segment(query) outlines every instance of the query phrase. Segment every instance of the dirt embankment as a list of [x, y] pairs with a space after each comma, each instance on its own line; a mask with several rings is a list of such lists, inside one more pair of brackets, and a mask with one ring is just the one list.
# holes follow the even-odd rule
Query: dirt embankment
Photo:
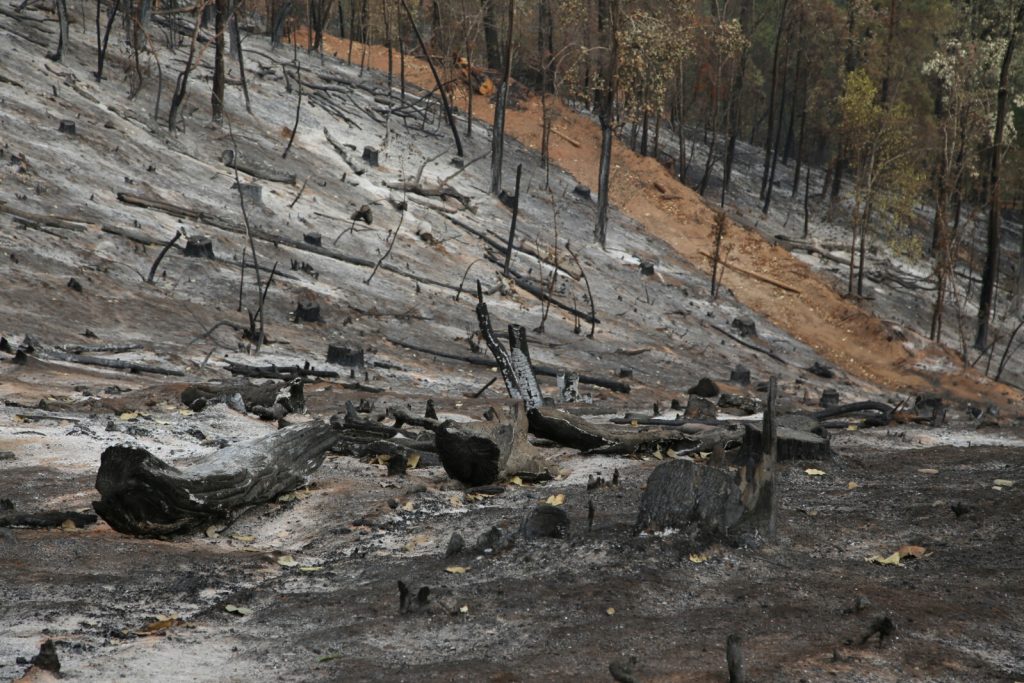
[[[891, 331], [893, 327], [836, 291], [833, 285], [783, 248], [772, 244], [760, 235], [729, 220], [726, 239], [728, 267], [723, 281], [740, 301], [851, 374], [882, 387], [906, 393], [942, 393], [959, 400], [989, 401], [1003, 408], [1020, 404], [1024, 396], [1019, 390], [991, 381], [972, 369], [959, 369], [960, 361], [949, 349], [920, 340], [911, 347]], [[646, 231], [664, 241], [697, 266], [710, 274], [711, 233], [715, 212], [697, 193], [682, 184], [653, 158], [640, 156], [616, 139], [613, 149], [611, 199], [620, 210], [643, 225]], [[594, 120], [550, 100], [547, 105], [556, 112], [549, 148], [552, 160], [584, 183], [596, 188], [600, 148], [600, 128]], [[541, 148], [542, 106], [539, 97], [530, 97], [507, 112], [505, 132], [535, 151]], [[353, 62], [364, 60], [370, 68], [387, 71], [387, 48], [353, 43]], [[406, 56], [406, 79], [429, 90], [435, 85], [425, 61]], [[473, 102], [473, 116], [486, 121], [493, 120], [494, 104], [487, 98], [476, 96]], [[342, 58], [349, 54], [349, 40], [325, 37], [325, 51]], [[743, 270], [782, 282], [800, 290], [797, 294], [748, 275]], [[460, 89], [452, 95], [455, 106], [466, 107], [465, 89]], [[300, 45], [307, 41], [304, 32], [294, 34]], [[668, 190], [661, 193], [656, 184]]]

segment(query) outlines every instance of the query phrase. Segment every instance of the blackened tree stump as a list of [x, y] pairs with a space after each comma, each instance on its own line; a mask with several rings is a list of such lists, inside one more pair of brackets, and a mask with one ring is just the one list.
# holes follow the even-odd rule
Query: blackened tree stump
[[338, 435], [322, 420], [279, 430], [267, 436], [235, 444], [211, 453], [188, 467], [178, 469], [141, 448], [119, 445], [107, 448], [102, 455], [96, 485], [101, 497], [93, 506], [97, 513], [117, 531], [138, 536], [164, 536], [182, 532], [231, 519], [245, 508], [266, 502], [303, 484], [307, 476], [318, 469]]
[[364, 367], [364, 349], [357, 347], [352, 347], [341, 344], [329, 344], [326, 357], [327, 362], [340, 365], [347, 367]]
[[516, 474], [541, 474], [547, 471], [546, 464], [527, 439], [528, 426], [524, 410], [519, 402], [512, 404], [511, 415], [499, 415], [498, 419], [484, 422], [458, 423], [449, 420], [442, 423], [435, 429], [435, 441], [441, 463], [448, 475], [470, 486], [487, 485]]
[[184, 255], [188, 257], [208, 258], [213, 260], [214, 254], [212, 241], [207, 237], [198, 235], [188, 237], [184, 251]]
[[775, 474], [777, 454], [775, 404], [777, 390], [774, 377], [770, 383], [763, 424], [757, 441], [751, 437], [752, 429], [748, 428], [736, 465], [735, 471], [688, 460], [673, 460], [658, 466], [649, 477], [641, 502], [636, 525], [636, 532], [679, 529], [695, 540], [706, 541], [724, 538], [739, 533], [755, 532], [770, 538], [774, 536], [776, 523], [777, 491]]

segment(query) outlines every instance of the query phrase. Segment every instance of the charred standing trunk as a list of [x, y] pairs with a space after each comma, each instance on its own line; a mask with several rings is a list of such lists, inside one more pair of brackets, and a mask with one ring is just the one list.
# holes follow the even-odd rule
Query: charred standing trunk
[[507, 98], [510, 84], [511, 72], [512, 45], [515, 11], [515, 3], [510, 1], [509, 5], [508, 26], [505, 55], [503, 79], [499, 87], [497, 101], [495, 106], [494, 121], [492, 132], [491, 187], [491, 193], [497, 195], [501, 190], [503, 159], [505, 117]]
[[783, 0], [781, 4], [779, 19], [774, 43], [768, 106], [767, 112], [768, 120], [768, 128], [765, 140], [765, 156], [761, 189], [759, 197], [764, 199], [771, 166], [772, 142], [775, 131], [775, 112], [780, 53], [788, 3], [788, 0]]
[[500, 48], [498, 42], [498, 30], [496, 18], [495, 5], [496, 0], [481, 0], [481, 6], [483, 14], [483, 22], [485, 49], [488, 69], [497, 70], [501, 68], [501, 57]]
[[[729, 96], [728, 115], [728, 140], [725, 153], [722, 184], [721, 205], [725, 206], [725, 200], [731, 178], [731, 174], [734, 161], [735, 149], [740, 123], [740, 101], [742, 96], [746, 70], [749, 59], [749, 48], [745, 47], [741, 54], [734, 82]], [[752, 20], [753, 0], [743, 0], [740, 11], [740, 22], [743, 35], [749, 37]]]
[[216, 0], [215, 31], [215, 58], [211, 104], [212, 110], [212, 118], [215, 123], [219, 123], [223, 121], [225, 81], [225, 35], [227, 31], [227, 23], [229, 11], [229, 0]]
[[996, 117], [988, 180], [988, 222], [985, 264], [983, 268], [975, 349], [982, 350], [988, 347], [996, 281], [998, 277], [998, 262], [1001, 242], [1000, 233], [1001, 212], [999, 203], [1000, 187], [1001, 160], [1009, 95], [1008, 89], [1010, 70], [1019, 29], [1024, 20], [1024, 2], [1021, 2], [1017, 14], [1011, 27], [1001, 66], [997, 99]]
[[67, 5], [67, 0], [56, 0], [56, 6], [59, 24], [59, 31], [58, 44], [55, 53], [49, 57], [54, 61], [62, 61], [68, 43], [69, 25], [69, 21]]
[[606, 88], [599, 96], [600, 121], [602, 132], [602, 141], [598, 180], [598, 210], [595, 231], [595, 239], [603, 248], [606, 244], [609, 201], [609, 191], [615, 99], [618, 64], [618, 45], [617, 36], [619, 0], [598, 0], [598, 26], [605, 32], [608, 46], [606, 70]]

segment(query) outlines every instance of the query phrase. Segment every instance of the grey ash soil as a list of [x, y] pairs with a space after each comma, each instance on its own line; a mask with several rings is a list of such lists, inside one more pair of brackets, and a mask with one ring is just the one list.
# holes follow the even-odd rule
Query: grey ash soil
[[[625, 661], [641, 681], [723, 681], [726, 635], [743, 635], [751, 677], [760, 681], [1008, 681], [1024, 679], [1024, 558], [1019, 531], [1024, 489], [1021, 435], [1011, 426], [983, 428], [954, 405], [950, 430], [903, 428], [838, 434], [836, 461], [783, 466], [780, 538], [755, 548], [713, 547], [699, 564], [679, 536], [639, 537], [632, 533], [642, 487], [656, 460], [588, 457], [548, 450], [563, 478], [474, 501], [438, 467], [414, 469], [404, 478], [387, 478], [383, 466], [332, 455], [299, 496], [249, 510], [228, 527], [163, 541], [118, 535], [102, 522], [85, 529], [0, 529], [0, 678], [17, 678], [44, 638], [54, 638], [68, 680], [609, 680], [608, 663]], [[30, 335], [38, 351], [22, 366], [0, 352], [0, 453], [0, 495], [22, 512], [89, 509], [101, 450], [120, 441], [140, 445], [177, 465], [227, 442], [264, 434], [273, 426], [219, 407], [183, 415], [177, 398], [186, 382], [227, 378], [226, 362], [329, 365], [323, 359], [329, 341], [364, 346], [370, 365], [356, 380], [382, 393], [344, 387], [352, 377], [307, 386], [310, 414], [324, 418], [363, 398], [421, 409], [433, 397], [443, 417], [474, 418], [503, 397], [500, 382], [471, 400], [495, 370], [411, 351], [400, 343], [466, 354], [475, 325], [472, 296], [453, 297], [467, 269], [482, 282], [496, 323], [541, 324], [542, 304], [488, 262], [482, 234], [504, 240], [511, 212], [487, 193], [487, 161], [472, 165], [449, 181], [472, 205], [406, 195], [385, 186], [405, 177], [434, 183], [457, 172], [437, 107], [383, 124], [381, 98], [395, 100], [381, 76], [299, 54], [309, 84], [335, 87], [332, 103], [305, 100], [295, 144], [287, 160], [280, 159], [296, 103], [280, 72], [292, 57], [253, 35], [245, 38], [254, 115], [245, 115], [239, 92], [227, 96], [235, 139], [209, 124], [207, 68], [199, 69], [182, 128], [172, 137], [166, 130], [167, 91], [156, 120], [154, 78], [129, 100], [118, 46], [112, 49], [107, 80], [98, 85], [90, 75], [95, 55], [77, 24], [64, 63], [50, 63], [38, 43], [54, 39], [55, 22], [32, 6], [22, 19], [0, 14], [0, 334], [16, 345]], [[553, 167], [549, 194], [537, 156], [510, 142], [505, 178], [524, 163], [520, 235], [550, 253], [556, 223], [563, 268], [569, 239], [589, 277], [599, 323], [593, 339], [565, 312], [552, 307], [543, 332], [530, 332], [533, 360], [610, 379], [632, 373], [630, 395], [584, 386], [598, 414], [650, 413], [652, 403], [679, 398], [703, 375], [723, 380], [738, 362], [750, 367], [756, 383], [778, 375], [787, 410], [812, 409], [822, 388], [837, 387], [843, 399], [910, 399], [845, 375], [827, 380], [805, 371], [819, 356], [727, 295], [709, 304], [705, 275], [615, 211], [607, 251], [591, 245], [594, 204], [573, 194], [577, 180]], [[219, 159], [235, 143], [244, 154], [299, 176], [296, 185], [263, 181], [263, 204], [249, 207], [262, 266], [279, 265], [265, 308], [269, 344], [255, 356], [230, 326], [204, 335], [218, 321], [248, 324], [237, 304], [242, 218], [232, 172]], [[461, 533], [470, 548], [494, 525], [512, 537], [529, 509], [561, 493], [573, 527], [570, 540], [516, 541], [504, 550], [444, 556], [452, 533]], [[139, 344], [141, 349], [105, 356], [182, 371], [183, 377], [128, 373], [62, 362], [49, 352], [60, 344]], [[172, 248], [151, 285], [142, 282], [160, 247], [178, 228], [212, 237], [217, 261], [188, 258]], [[391, 253], [369, 284], [370, 268], [286, 245], [315, 229], [338, 254], [377, 262], [402, 222]], [[120, 192], [158, 198], [217, 218], [198, 222], [120, 202]], [[365, 144], [381, 148], [381, 166], [359, 174], [325, 142], [325, 126], [355, 160]], [[740, 314], [756, 319], [759, 345], [786, 363], [740, 345], [721, 332]], [[399, 615], [397, 580], [431, 588], [431, 603], [422, 613]], [[930, 554], [899, 567], [871, 565], [864, 558], [905, 544], [923, 545]], [[590, 309], [585, 282], [560, 274], [553, 288], [560, 301]], [[858, 643], [879, 614], [890, 614], [898, 630], [884, 645]], [[298, 324], [288, 321], [299, 300], [319, 303], [325, 322]], [[518, 251], [512, 265], [535, 284], [551, 268]], [[488, 130], [477, 124], [466, 155], [472, 160], [488, 148]], [[351, 232], [348, 215], [372, 203], [375, 222]], [[137, 635], [162, 614], [184, 622], [154, 635]], [[621, 486], [586, 490], [589, 475], [610, 477], [618, 468]], [[183, 54], [160, 48], [165, 71], [180, 69]], [[60, 119], [76, 120], [76, 136], [57, 134]], [[244, 305], [253, 308], [253, 280], [247, 279]], [[228, 603], [253, 610], [245, 617], [224, 610]], [[642, 275], [640, 261], [656, 262], [655, 275]], [[996, 492], [996, 478], [1017, 482]], [[324, 107], [340, 108], [353, 126]], [[859, 596], [871, 605], [851, 612]]]

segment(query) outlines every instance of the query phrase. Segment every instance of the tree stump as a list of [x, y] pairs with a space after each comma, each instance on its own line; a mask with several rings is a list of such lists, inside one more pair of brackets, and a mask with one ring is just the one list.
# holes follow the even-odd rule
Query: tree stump
[[303, 484], [306, 477], [320, 467], [326, 452], [338, 437], [323, 420], [279, 430], [267, 436], [235, 444], [206, 455], [190, 466], [179, 469], [161, 460], [144, 449], [125, 445], [111, 446], [103, 452], [96, 483], [101, 499], [92, 503], [96, 512], [118, 532], [140, 536], [163, 536], [181, 532], [233, 518], [244, 508], [266, 502]]
[[777, 390], [774, 378], [770, 382], [769, 395], [760, 437], [756, 443], [751, 439], [749, 425], [734, 471], [688, 460], [673, 460], [658, 466], [649, 477], [641, 502], [635, 531], [660, 531], [671, 528], [682, 530], [696, 540], [706, 541], [725, 538], [736, 533], [757, 532], [769, 537], [774, 536], [776, 513], [776, 448], [775, 399]]
[[730, 374], [730, 382], [743, 386], [746, 386], [750, 384], [751, 378], [750, 370], [744, 366], [740, 364], [733, 369]]
[[701, 419], [717, 419], [717, 409], [714, 403], [707, 399], [691, 393], [688, 399], [684, 414], [686, 418]]
[[188, 257], [193, 257], [213, 259], [214, 255], [213, 247], [211, 239], [205, 236], [199, 235], [189, 236], [184, 251], [184, 255]]
[[76, 124], [74, 120], [61, 120], [59, 124], [59, 132], [70, 135], [76, 135]]
[[299, 301], [293, 315], [295, 322], [322, 322], [321, 313], [319, 304]]
[[573, 191], [576, 195], [584, 199], [591, 200], [591, 189], [587, 185], [581, 184], [577, 184]]
[[441, 463], [448, 475], [470, 486], [479, 486], [493, 483], [505, 477], [521, 473], [541, 474], [547, 471], [546, 464], [527, 439], [528, 426], [525, 413], [518, 401], [512, 405], [512, 415], [499, 415], [497, 419], [485, 422], [457, 423], [449, 420], [440, 424], [435, 431], [435, 440]]
[[526, 539], [551, 538], [562, 539], [569, 538], [570, 522], [567, 512], [561, 507], [542, 503], [532, 510], [523, 521], [521, 532]]
[[362, 154], [362, 159], [368, 163], [372, 167], [377, 167], [379, 164], [379, 151], [377, 148], [370, 146], [364, 146]]
[[331, 343], [328, 347], [326, 358], [327, 362], [349, 367], [363, 367], [365, 361], [363, 349], [358, 347], [352, 347], [341, 344]]
[[731, 325], [741, 337], [757, 337], [756, 325], [755, 321], [749, 317], [744, 316], [735, 318], [731, 323]]
[[696, 385], [688, 390], [688, 394], [706, 398], [711, 398], [718, 395], [720, 392], [719, 388], [715, 382], [709, 378], [705, 377], [700, 379]]
[[819, 402], [820, 407], [827, 408], [838, 406], [840, 402], [840, 397], [838, 391], [834, 389], [824, 389], [822, 392]]
[[303, 239], [305, 243], [310, 244], [314, 246], [322, 246], [322, 237], [321, 233], [317, 232], [309, 232], [303, 234]]

